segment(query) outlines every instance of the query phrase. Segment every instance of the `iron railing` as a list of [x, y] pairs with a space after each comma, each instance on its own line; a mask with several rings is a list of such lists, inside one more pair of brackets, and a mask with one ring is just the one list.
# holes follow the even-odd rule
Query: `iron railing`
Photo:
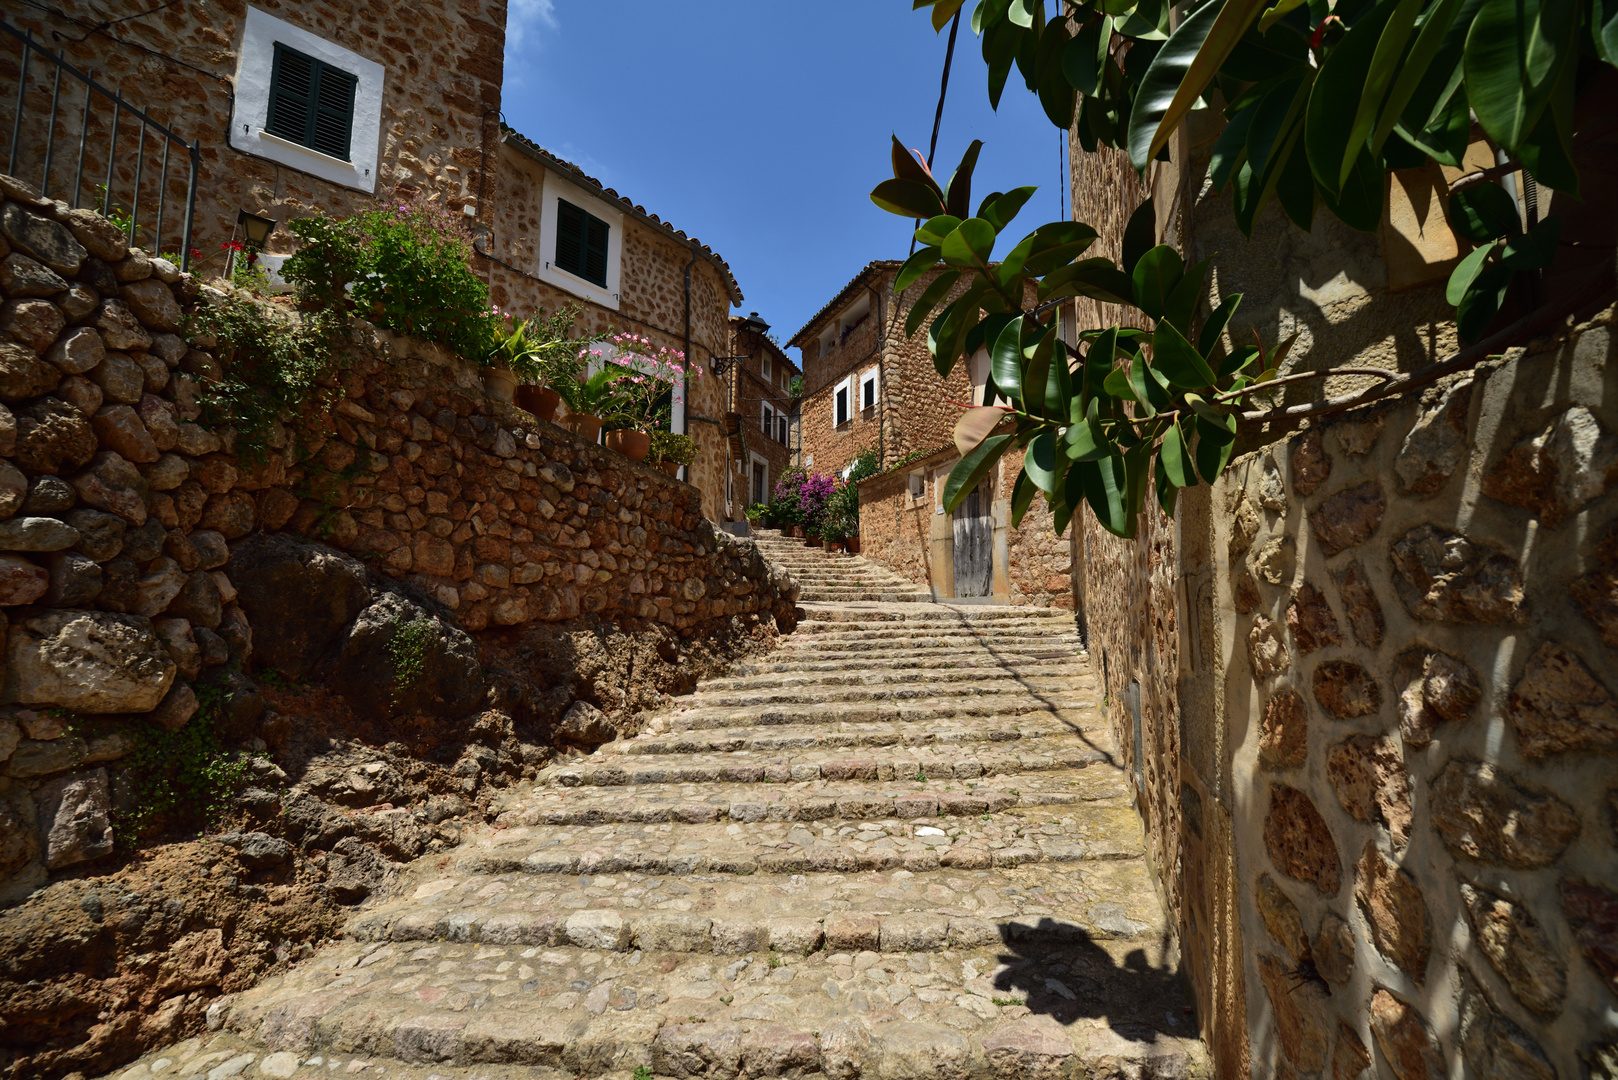
[[[125, 226], [131, 246], [149, 226], [151, 240], [141, 244], [154, 254], [162, 253], [165, 221], [183, 191], [179, 257], [182, 269], [189, 269], [201, 154], [198, 139], [190, 142], [123, 97], [120, 89], [109, 89], [66, 61], [60, 49], [53, 54], [28, 32], [0, 20], [0, 28], [19, 49], [17, 85], [13, 96], [0, 92], [0, 103], [9, 98], [14, 103], [6, 173], [30, 182], [37, 174], [40, 193], [78, 208], [87, 195], [85, 186], [104, 174], [104, 182], [91, 189], [89, 206]], [[67, 143], [78, 142], [72, 169], [61, 169], [61, 180], [53, 185], [59, 137]], [[148, 159], [161, 146], [154, 178], [148, 170]], [[43, 61], [41, 72], [30, 86], [30, 72], [35, 60]], [[170, 154], [176, 147], [184, 159], [171, 170]], [[72, 103], [75, 89], [82, 89], [82, 106]], [[127, 143], [136, 141], [131, 170]], [[36, 107], [49, 98], [43, 117]]]

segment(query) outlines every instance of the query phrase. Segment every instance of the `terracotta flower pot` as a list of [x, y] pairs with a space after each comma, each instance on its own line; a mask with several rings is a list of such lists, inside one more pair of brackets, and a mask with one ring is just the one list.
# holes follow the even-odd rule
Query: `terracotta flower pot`
[[511, 403], [519, 381], [516, 375], [507, 368], [489, 368], [484, 370], [483, 381], [486, 393], [497, 400]]
[[672, 477], [677, 477], [679, 471], [682, 466], [679, 462], [671, 461], [660, 461], [656, 463], [656, 467], [666, 474]]
[[844, 550], [845, 541], [828, 541], [826, 543], [826, 550], [830, 552], [840, 552]]
[[846, 550], [851, 554], [858, 554], [860, 551], [860, 538], [856, 536], [850, 536], [845, 539]]
[[522, 385], [517, 388], [514, 397], [514, 404], [541, 420], [550, 421], [554, 420], [561, 402], [560, 395], [550, 388], [533, 385]]
[[598, 441], [603, 423], [603, 418], [588, 414], [576, 413], [568, 416], [563, 422], [563, 426], [574, 433], [587, 442], [594, 443]]
[[794, 538], [800, 539], [804, 538], [804, 530], [802, 526], [795, 525], [791, 527], [791, 536]]
[[623, 455], [636, 462], [643, 462], [650, 450], [650, 437], [647, 432], [630, 429], [614, 429], [605, 433], [604, 442], [606, 447]]

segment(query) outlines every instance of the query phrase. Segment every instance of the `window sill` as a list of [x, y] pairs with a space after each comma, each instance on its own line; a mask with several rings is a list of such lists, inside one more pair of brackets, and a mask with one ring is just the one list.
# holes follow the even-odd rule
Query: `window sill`
[[274, 134], [262, 128], [258, 132], [258, 137], [278, 146], [290, 148], [309, 155], [323, 162], [334, 166], [356, 171], [356, 167], [352, 162], [329, 155], [299, 143]]

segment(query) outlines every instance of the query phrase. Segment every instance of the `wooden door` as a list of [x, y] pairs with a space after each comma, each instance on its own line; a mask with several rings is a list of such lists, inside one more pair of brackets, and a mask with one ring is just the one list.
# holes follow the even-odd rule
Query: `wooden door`
[[980, 487], [969, 494], [953, 513], [953, 531], [955, 596], [960, 597], [985, 597], [991, 594], [992, 572], [992, 525], [988, 510], [988, 500]]

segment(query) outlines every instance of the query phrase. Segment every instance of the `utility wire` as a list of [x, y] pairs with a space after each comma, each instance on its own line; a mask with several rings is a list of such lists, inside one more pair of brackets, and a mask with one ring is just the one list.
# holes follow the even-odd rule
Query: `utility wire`
[[[932, 168], [939, 134], [949, 78], [962, 13], [958, 9], [952, 21], [942, 73], [940, 94], [938, 100], [926, 164], [930, 172]], [[910, 252], [914, 254], [916, 241], [913, 234]], [[916, 219], [915, 226], [919, 228], [920, 220]]]

